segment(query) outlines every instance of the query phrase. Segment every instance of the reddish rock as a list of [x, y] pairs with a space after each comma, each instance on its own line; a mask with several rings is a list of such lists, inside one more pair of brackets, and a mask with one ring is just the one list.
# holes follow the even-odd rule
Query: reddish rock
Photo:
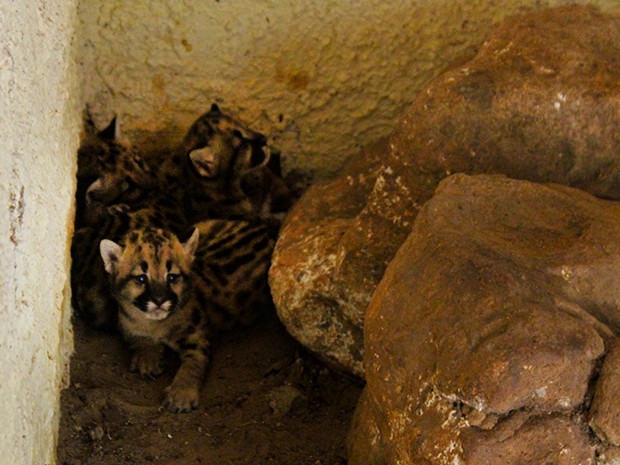
[[[567, 184], [603, 197], [620, 199], [620, 18], [603, 15], [592, 7], [574, 6], [540, 11], [506, 20], [493, 31], [474, 58], [443, 73], [416, 97], [389, 139], [389, 148], [381, 155], [381, 171], [368, 170], [363, 183], [348, 174], [310, 190], [293, 213], [277, 246], [271, 282], [279, 312], [287, 325], [306, 346], [343, 369], [362, 375], [362, 324], [367, 305], [388, 263], [409, 233], [419, 208], [428, 200], [440, 180], [452, 173], [502, 173], [514, 178]], [[315, 258], [323, 246], [329, 255], [329, 260]], [[281, 269], [281, 265], [294, 266], [294, 273]]]
[[[591, 414], [590, 425], [599, 437], [611, 445], [616, 447], [620, 447], [620, 344], [616, 343], [608, 352], [603, 363], [600, 378], [597, 383], [593, 402], [590, 410]], [[617, 452], [618, 457], [620, 460], [620, 452]]]
[[512, 465], [539, 464], [570, 464], [593, 465], [595, 461], [595, 449], [590, 442], [586, 425], [580, 424], [576, 426], [574, 421], [564, 416], [552, 415], [535, 417], [518, 413], [512, 417], [502, 422], [498, 427], [488, 431], [481, 431], [470, 428], [463, 436], [463, 455], [464, 463], [471, 465], [508, 464]]
[[347, 246], [340, 241], [345, 231], [351, 227], [355, 217], [363, 207], [370, 191], [374, 186], [381, 159], [386, 150], [386, 140], [381, 140], [366, 148], [351, 161], [340, 177], [311, 186], [293, 208], [281, 230], [277, 248], [274, 252], [269, 277], [273, 299], [280, 317], [291, 334], [325, 361], [338, 369], [343, 367], [359, 376], [363, 376], [362, 359], [362, 314], [358, 312], [355, 298], [349, 295], [345, 300], [342, 288], [335, 283], [342, 256]]
[[[620, 274], [609, 272], [620, 268], [620, 204], [596, 198], [582, 191], [559, 185], [544, 185], [489, 175], [479, 176], [454, 175], [441, 182], [434, 197], [421, 209], [411, 233], [391, 262], [372, 299], [365, 322], [365, 360], [367, 387], [349, 438], [352, 465], [364, 465], [363, 455], [385, 457], [385, 463], [441, 465], [445, 463], [533, 465], [542, 463], [577, 464], [594, 463], [594, 443], [613, 442], [620, 427], [616, 406], [618, 381], [615, 351], [610, 352], [598, 379], [592, 419], [597, 437], [589, 438], [586, 414], [582, 413], [599, 359], [615, 342], [620, 329], [616, 304], [620, 296]], [[372, 442], [380, 450], [367, 450]]]

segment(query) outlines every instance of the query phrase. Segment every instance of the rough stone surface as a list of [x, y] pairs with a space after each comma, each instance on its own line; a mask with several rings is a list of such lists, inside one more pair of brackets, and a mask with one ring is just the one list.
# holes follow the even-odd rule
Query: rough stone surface
[[[279, 315], [290, 333], [304, 345], [311, 348], [327, 362], [337, 367], [347, 366], [358, 375], [363, 374], [362, 361], [362, 315], [340, 295], [341, 288], [336, 284], [339, 254], [342, 246], [340, 240], [364, 205], [366, 199], [375, 182], [381, 159], [386, 147], [386, 140], [380, 140], [353, 158], [339, 178], [313, 185], [293, 208], [283, 226], [277, 249], [273, 254], [269, 277], [272, 294]], [[353, 307], [354, 312], [347, 312], [348, 307]]]
[[0, 437], [0, 463], [19, 465], [54, 464], [59, 416], [59, 391], [68, 380], [68, 362], [71, 346], [69, 268], [69, 244], [72, 231], [76, 160], [80, 119], [74, 50], [76, 1], [50, 2], [19, 2], [0, 0], [0, 124], [3, 128], [0, 138], [0, 260], [3, 272], [0, 281], [0, 396], [2, 433]]
[[620, 446], [620, 344], [616, 343], [608, 352], [603, 363], [600, 380], [597, 384], [591, 409], [591, 415], [590, 426], [595, 430], [597, 435], [616, 447]]
[[[420, 210], [411, 233], [390, 264], [371, 301], [365, 322], [365, 361], [367, 385], [349, 437], [351, 465], [373, 463], [414, 464], [523, 465], [547, 463], [568, 464], [594, 464], [595, 449], [612, 451], [620, 425], [617, 414], [617, 348], [620, 323], [617, 310], [620, 297], [620, 204], [599, 199], [575, 188], [514, 180], [498, 175], [467, 176], [459, 173], [441, 182], [434, 197]], [[596, 383], [591, 419], [595, 435], [589, 437], [587, 408], [594, 379]], [[595, 375], [606, 347], [609, 351], [598, 379]], [[381, 458], [368, 463], [366, 456]]]
[[280, 416], [286, 415], [295, 410], [308, 405], [308, 400], [298, 388], [290, 385], [283, 385], [272, 390], [269, 395], [269, 406], [275, 415]]
[[[596, 195], [618, 199], [620, 194], [620, 18], [606, 16], [589, 7], [563, 7], [512, 18], [499, 25], [490, 35], [474, 58], [445, 72], [418, 95], [390, 137], [375, 184], [359, 213], [343, 223], [326, 215], [315, 220], [313, 206], [319, 202], [320, 190], [312, 190], [296, 210], [276, 248], [276, 255], [285, 247], [287, 257], [298, 257], [299, 262], [285, 261], [297, 270], [282, 282], [271, 280], [276, 295], [295, 292], [303, 300], [284, 299], [276, 302], [281, 315], [307, 326], [308, 330], [296, 328], [294, 334], [315, 352], [321, 351], [323, 338], [314, 331], [318, 326], [326, 333], [337, 333], [344, 319], [351, 324], [347, 331], [360, 332], [367, 305], [388, 263], [409, 233], [419, 208], [428, 200], [439, 181], [451, 173], [501, 173], [516, 178], [560, 183], [578, 187]], [[330, 337], [330, 341], [339, 345], [328, 350], [340, 354], [335, 361], [344, 369], [361, 374], [360, 358], [362, 338], [350, 339]], [[318, 260], [304, 259], [310, 241], [325, 248], [331, 258]], [[324, 200], [350, 202], [359, 210], [360, 198], [350, 190]], [[284, 270], [274, 270], [273, 276], [284, 274]], [[336, 183], [346, 187], [343, 176]]]

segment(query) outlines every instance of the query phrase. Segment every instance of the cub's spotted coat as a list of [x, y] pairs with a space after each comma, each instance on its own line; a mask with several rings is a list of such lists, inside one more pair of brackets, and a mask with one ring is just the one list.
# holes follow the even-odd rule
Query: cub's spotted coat
[[82, 168], [82, 200], [86, 213], [76, 231], [72, 245], [72, 271], [73, 305], [79, 315], [97, 328], [115, 329], [117, 315], [99, 253], [99, 243], [103, 238], [119, 242], [129, 230], [149, 226], [169, 230], [182, 238], [188, 238], [193, 224], [204, 219], [221, 218], [235, 218], [263, 222], [271, 225], [274, 236], [277, 229], [279, 211], [286, 209], [292, 200], [289, 196], [276, 208], [273, 199], [277, 198], [275, 186], [284, 183], [279, 176], [279, 158], [270, 155], [263, 136], [226, 114], [214, 105], [211, 110], [197, 119], [188, 132], [180, 148], [155, 170], [150, 165], [150, 158], [143, 158], [116, 142], [116, 120], [102, 131], [96, 131], [91, 121], [86, 125], [91, 128], [78, 153]]
[[100, 249], [106, 272], [110, 275], [112, 292], [119, 305], [119, 325], [133, 352], [131, 368], [145, 376], [156, 376], [162, 372], [161, 356], [165, 345], [179, 353], [181, 364], [171, 384], [166, 390], [165, 405], [174, 412], [189, 411], [197, 406], [200, 386], [208, 361], [211, 338], [217, 331], [228, 328], [236, 323], [250, 323], [271, 300], [267, 280], [267, 272], [274, 241], [267, 226], [238, 221], [212, 220], [198, 224], [190, 239], [183, 243], [172, 233], [162, 229], [147, 227], [131, 230], [119, 244], [109, 240], [102, 240]]
[[90, 185], [100, 177], [106, 166], [115, 165], [119, 156], [126, 150], [117, 140], [116, 136], [117, 128], [117, 121], [115, 117], [102, 131], [97, 129], [89, 113], [85, 110], [83, 134], [77, 157], [78, 162], [76, 200], [76, 229], [88, 223], [92, 217], [90, 215], [94, 213], [99, 214], [98, 210], [94, 212], [92, 206], [87, 205], [86, 193]]
[[173, 185], [176, 180], [183, 180], [183, 203], [188, 217], [196, 222], [206, 218], [246, 219], [250, 221], [261, 220], [277, 223], [293, 202], [290, 190], [281, 176], [280, 157], [267, 146], [265, 136], [252, 130], [242, 122], [222, 112], [214, 103], [210, 110], [201, 116], [192, 124], [179, 147], [160, 173], [160, 178]]
[[232, 117], [223, 113], [216, 104], [193, 123], [179, 147], [161, 162], [161, 154], [142, 156], [124, 147], [116, 141], [115, 119], [103, 132], [90, 131], [78, 154], [82, 164], [96, 160], [96, 169], [90, 169], [91, 175], [79, 184], [90, 183], [81, 189], [77, 199], [87, 205], [87, 224], [94, 224], [105, 211], [105, 207], [115, 204], [125, 204], [130, 211], [156, 204], [162, 200], [175, 205], [178, 211], [191, 223], [213, 218], [228, 219], [262, 220], [277, 224], [294, 200], [291, 190], [281, 176], [279, 154], [271, 151], [266, 144], [266, 138]]
[[[92, 129], [87, 132], [78, 152], [78, 189], [76, 197], [78, 205], [83, 205], [83, 213], [77, 215], [76, 229], [87, 226], [100, 227], [101, 221], [106, 222], [110, 206], [115, 210], [130, 212], [157, 206], [163, 216], [169, 217], [171, 222], [185, 222], [182, 205], [176, 196], [161, 187], [156, 171], [151, 168], [150, 160], [120, 144], [116, 138], [116, 117], [107, 128], [98, 132]], [[86, 122], [85, 126], [94, 128], [94, 124]]]
[[188, 131], [182, 143], [170, 160], [183, 169], [183, 179], [188, 182], [184, 195], [184, 203], [188, 217], [199, 220], [205, 217], [240, 218], [252, 221], [260, 220], [278, 226], [290, 208], [309, 183], [308, 175], [293, 171], [286, 178], [282, 177], [279, 153], [268, 146], [263, 135], [252, 131], [238, 121], [223, 113], [214, 105], [211, 110], [197, 119]]

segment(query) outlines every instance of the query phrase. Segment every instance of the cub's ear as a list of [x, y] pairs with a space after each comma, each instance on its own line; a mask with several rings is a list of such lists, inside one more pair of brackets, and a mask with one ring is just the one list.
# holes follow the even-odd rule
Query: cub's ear
[[218, 103], [212, 103], [210, 110], [210, 112], [217, 113], [221, 113], [220, 107], [216, 104]]
[[107, 127], [99, 131], [98, 135], [101, 139], [108, 140], [115, 140], [117, 136], [118, 132], [118, 121], [116, 116], [114, 116], [110, 123], [109, 123]]
[[198, 228], [195, 228], [190, 238], [183, 244], [183, 248], [185, 252], [189, 257], [193, 258], [194, 255], [198, 246], [200, 233]]
[[100, 251], [102, 258], [104, 262], [105, 271], [110, 274], [114, 273], [119, 262], [123, 251], [122, 247], [112, 241], [107, 239], [103, 239], [100, 243]]

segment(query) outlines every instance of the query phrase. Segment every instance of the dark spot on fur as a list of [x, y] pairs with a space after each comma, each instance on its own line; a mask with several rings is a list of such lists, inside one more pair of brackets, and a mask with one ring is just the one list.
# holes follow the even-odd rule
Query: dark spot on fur
[[199, 292], [198, 291], [197, 296], [198, 303], [201, 309], [205, 309], [208, 308], [209, 302], [207, 298], [203, 293]]
[[198, 349], [198, 344], [191, 342], [187, 342], [185, 338], [179, 342], [179, 346], [182, 351], [194, 351]]
[[201, 248], [202, 250], [207, 251], [218, 250], [230, 241], [230, 237], [223, 237], [225, 238], [219, 240], [215, 242], [210, 243], [203, 248]]
[[196, 308], [193, 308], [191, 315], [191, 321], [194, 325], [198, 325], [200, 323], [201, 317], [201, 312], [199, 308], [195, 307]]
[[148, 289], [147, 285], [145, 291], [136, 298], [134, 299], [133, 304], [136, 307], [142, 311], [145, 312], [147, 311], [147, 306], [149, 301], [150, 301]]
[[221, 305], [215, 302], [212, 302], [211, 304], [211, 308], [215, 311], [223, 315], [229, 315], [229, 313], [228, 309], [227, 309]]
[[241, 249], [245, 248], [249, 243], [258, 238], [261, 238], [266, 235], [266, 230], [263, 228], [258, 228], [241, 237], [239, 237], [235, 244], [235, 247]]
[[270, 244], [271, 240], [267, 237], [264, 237], [259, 241], [253, 244], [252, 249], [254, 252], [258, 252], [263, 250], [267, 248]]
[[245, 290], [238, 292], [235, 297], [235, 299], [238, 305], [242, 306], [244, 304], [249, 300], [250, 300], [252, 293], [248, 290]]
[[145, 218], [141, 217], [138, 217], [135, 221], [134, 227], [137, 229], [141, 229], [145, 227], [146, 225]]
[[221, 267], [217, 264], [210, 263], [207, 266], [212, 275], [213, 275], [220, 285], [224, 286], [228, 284], [228, 279], [226, 273], [224, 273]]
[[255, 253], [247, 253], [236, 257], [232, 260], [224, 265], [222, 268], [225, 274], [231, 275], [241, 267], [246, 264], [252, 262], [255, 258]]

